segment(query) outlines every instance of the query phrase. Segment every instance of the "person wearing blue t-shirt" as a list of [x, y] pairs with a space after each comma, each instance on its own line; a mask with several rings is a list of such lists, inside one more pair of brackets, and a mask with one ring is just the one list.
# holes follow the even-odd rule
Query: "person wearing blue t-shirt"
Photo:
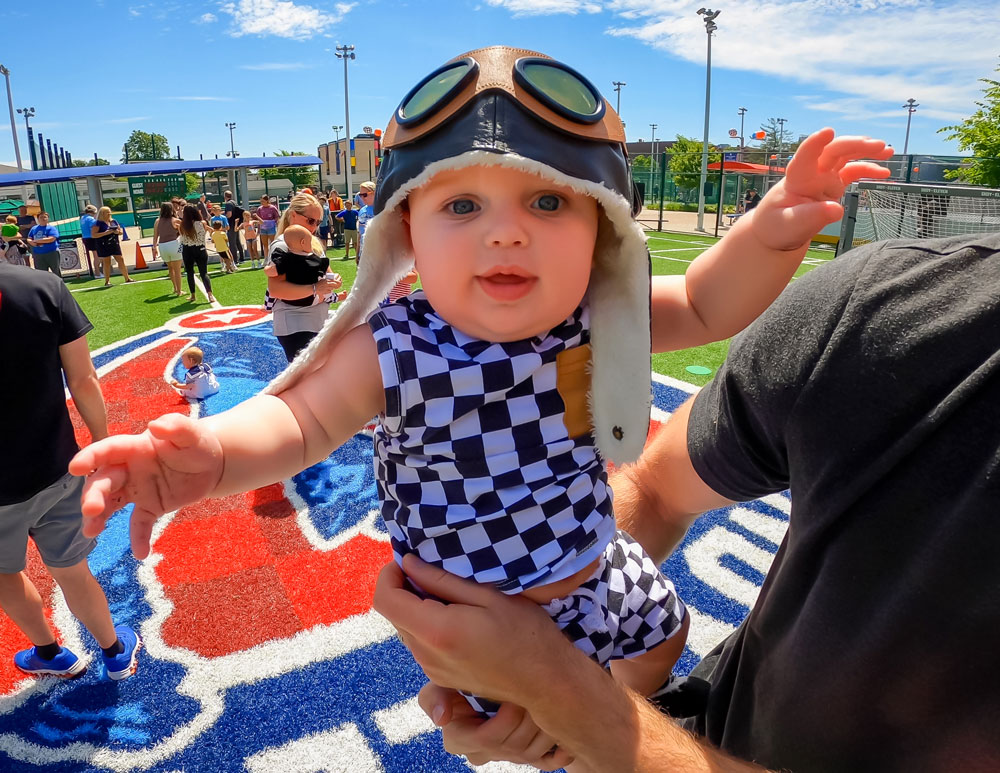
[[[91, 231], [96, 224], [97, 207], [92, 204], [88, 204], [80, 218], [81, 236], [89, 266], [93, 265], [93, 274], [97, 279], [103, 276], [101, 264], [96, 255], [97, 250], [96, 241], [90, 237]], [[91, 253], [93, 253], [93, 261], [91, 264]]]
[[30, 229], [27, 238], [27, 243], [32, 246], [35, 263], [35, 268], [41, 270], [48, 270], [61, 277], [59, 245], [59, 233], [57, 228], [49, 224], [49, 213], [42, 211], [37, 218], [37, 224]]
[[359, 213], [353, 209], [353, 204], [349, 199], [345, 203], [345, 209], [337, 213], [335, 217], [344, 223], [345, 249], [345, 254], [344, 259], [350, 258], [350, 250], [352, 245], [354, 246], [356, 263], [359, 257], [358, 248], [358, 233], [357, 226]]

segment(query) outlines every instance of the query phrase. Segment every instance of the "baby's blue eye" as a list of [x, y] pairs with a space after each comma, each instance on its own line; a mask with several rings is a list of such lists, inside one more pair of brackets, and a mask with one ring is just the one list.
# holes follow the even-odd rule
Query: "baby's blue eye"
[[472, 200], [457, 200], [450, 203], [450, 208], [454, 214], [461, 215], [469, 214], [475, 211], [476, 207], [475, 203]]
[[537, 205], [539, 209], [550, 212], [555, 211], [559, 208], [561, 201], [558, 196], [551, 194], [547, 194], [540, 197], [537, 202]]

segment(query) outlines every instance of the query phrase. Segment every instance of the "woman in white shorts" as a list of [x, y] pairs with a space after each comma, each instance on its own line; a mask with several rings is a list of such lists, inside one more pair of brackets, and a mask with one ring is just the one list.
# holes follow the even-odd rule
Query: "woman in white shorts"
[[164, 202], [161, 206], [160, 215], [154, 225], [152, 252], [153, 259], [161, 258], [167, 267], [175, 296], [179, 297], [182, 293], [181, 271], [182, 263], [181, 248], [178, 229], [179, 221], [175, 216], [173, 206], [168, 202]]

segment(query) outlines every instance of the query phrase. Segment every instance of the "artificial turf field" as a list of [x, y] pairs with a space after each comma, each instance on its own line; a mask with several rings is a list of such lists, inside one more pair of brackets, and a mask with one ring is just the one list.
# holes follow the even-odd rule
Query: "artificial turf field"
[[[145, 639], [137, 674], [121, 683], [108, 682], [96, 658], [79, 680], [29, 679], [14, 669], [9, 655], [29, 644], [5, 616], [0, 615], [0, 771], [146, 771], [168, 773], [209, 771], [391, 773], [530, 770], [501, 763], [477, 768], [443, 751], [440, 736], [414, 703], [423, 676], [386, 622], [370, 609], [374, 581], [391, 552], [377, 512], [370, 431], [364, 428], [326, 460], [286, 480], [247, 493], [196, 503], [159, 519], [149, 559], [136, 562], [128, 549], [129, 505], [112, 516], [88, 561], [108, 596], [115, 622], [132, 625]], [[70, 280], [69, 285], [94, 324], [90, 338], [113, 433], [140, 432], [151, 419], [169, 412], [214, 415], [258, 393], [286, 364], [260, 306], [264, 285], [262, 271], [245, 270], [233, 275], [211, 274], [219, 308], [174, 298], [165, 271], [137, 273], [138, 283], [101, 290], [100, 281]], [[784, 533], [791, 502], [781, 494], [705, 514], [662, 567], [688, 606], [693, 624], [677, 671], [685, 674], [747, 615]], [[659, 360], [653, 382], [652, 432], [696, 387], [686, 364], [717, 367], [725, 346], [675, 353], [672, 360]], [[194, 410], [170, 389], [165, 379], [182, 375], [179, 353], [194, 341], [205, 350], [223, 388]], [[97, 645], [71, 615], [31, 547], [27, 571], [40, 590], [63, 644], [92, 659]], [[678, 273], [711, 239], [663, 234], [650, 238], [655, 273]], [[335, 260], [333, 266], [351, 284], [354, 262]], [[833, 254], [819, 251], [803, 270]], [[72, 409], [81, 443], [88, 439]]]

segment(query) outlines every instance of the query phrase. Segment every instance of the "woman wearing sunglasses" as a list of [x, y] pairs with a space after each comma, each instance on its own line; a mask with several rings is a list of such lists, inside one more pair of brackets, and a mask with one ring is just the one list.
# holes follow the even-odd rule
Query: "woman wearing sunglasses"
[[[333, 292], [342, 285], [339, 275], [333, 274], [311, 286], [294, 284], [287, 281], [272, 262], [271, 257], [276, 249], [286, 247], [282, 233], [293, 224], [304, 227], [314, 235], [323, 215], [322, 205], [312, 194], [300, 193], [291, 198], [289, 207], [281, 216], [277, 224], [277, 234], [268, 249], [264, 272], [268, 279], [267, 297], [264, 304], [273, 309], [273, 329], [289, 363], [315, 337], [326, 321]], [[325, 256], [324, 246], [313, 236], [313, 251], [320, 256]]]

